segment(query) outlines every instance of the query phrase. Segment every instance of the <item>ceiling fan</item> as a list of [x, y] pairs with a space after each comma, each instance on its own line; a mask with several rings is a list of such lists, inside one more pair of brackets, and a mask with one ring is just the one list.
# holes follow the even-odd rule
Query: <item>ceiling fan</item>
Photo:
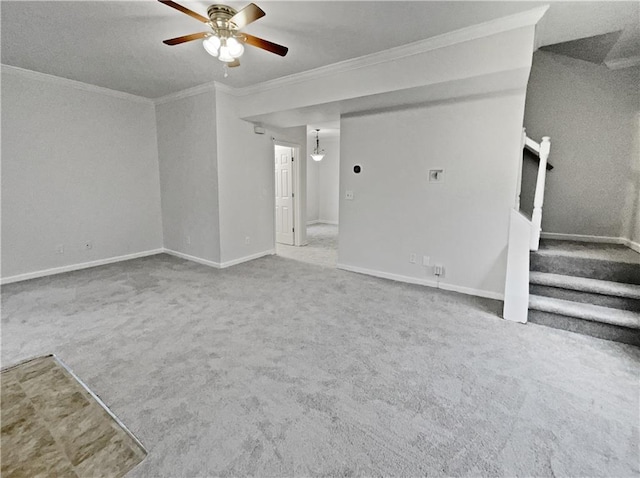
[[212, 31], [191, 34], [162, 41], [171, 46], [203, 38], [203, 45], [206, 51], [230, 67], [240, 66], [239, 57], [244, 53], [244, 43], [285, 57], [289, 48], [240, 31], [245, 26], [265, 16], [265, 12], [253, 3], [238, 11], [228, 6], [220, 4], [210, 5], [207, 10], [208, 18], [170, 0], [157, 0], [162, 3], [208, 25]]

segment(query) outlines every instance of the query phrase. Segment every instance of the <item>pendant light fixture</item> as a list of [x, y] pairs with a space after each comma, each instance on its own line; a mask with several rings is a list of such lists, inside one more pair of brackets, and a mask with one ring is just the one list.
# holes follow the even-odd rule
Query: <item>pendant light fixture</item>
[[320, 161], [323, 159], [324, 155], [324, 150], [320, 150], [319, 145], [319, 138], [318, 134], [320, 130], [316, 128], [316, 144], [315, 148], [313, 152], [310, 156], [315, 161]]

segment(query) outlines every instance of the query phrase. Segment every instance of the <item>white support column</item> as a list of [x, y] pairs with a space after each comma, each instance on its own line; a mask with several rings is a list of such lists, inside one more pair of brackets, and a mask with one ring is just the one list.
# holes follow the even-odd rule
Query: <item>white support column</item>
[[507, 265], [503, 314], [504, 319], [517, 322], [526, 323], [528, 314], [529, 290], [529, 249], [531, 237], [531, 222], [518, 211], [512, 210], [510, 216], [509, 238], [507, 258]]
[[540, 158], [534, 200], [534, 206], [532, 218], [531, 242], [530, 249], [534, 251], [538, 250], [541, 230], [542, 210], [544, 200], [544, 196], [547, 162], [550, 150], [550, 137], [544, 136], [540, 144], [539, 159]]

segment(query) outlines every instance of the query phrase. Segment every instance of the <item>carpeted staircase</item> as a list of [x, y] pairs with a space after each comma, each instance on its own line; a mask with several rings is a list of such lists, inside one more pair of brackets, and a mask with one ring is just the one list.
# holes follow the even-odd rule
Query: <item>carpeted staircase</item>
[[535, 323], [634, 345], [640, 346], [640, 254], [622, 245], [585, 243], [551, 240], [541, 240], [539, 250], [531, 253], [529, 321]]

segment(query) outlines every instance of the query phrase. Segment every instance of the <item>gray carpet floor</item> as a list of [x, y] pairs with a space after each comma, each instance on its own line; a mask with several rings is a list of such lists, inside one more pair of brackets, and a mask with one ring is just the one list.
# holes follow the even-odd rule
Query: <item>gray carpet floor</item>
[[220, 271], [165, 255], [161, 255], [2, 287], [2, 365], [45, 353], [57, 353], [142, 441], [150, 454], [128, 476], [425, 476], [638, 476], [638, 446], [640, 349], [629, 346], [541, 326], [510, 323], [498, 318], [499, 302], [434, 289], [388, 281], [271, 256]]
[[335, 268], [337, 264], [338, 248], [338, 226], [328, 224], [320, 223], [307, 226], [307, 238], [308, 244], [304, 246], [292, 246], [276, 243], [276, 254], [280, 256], [316, 265]]

